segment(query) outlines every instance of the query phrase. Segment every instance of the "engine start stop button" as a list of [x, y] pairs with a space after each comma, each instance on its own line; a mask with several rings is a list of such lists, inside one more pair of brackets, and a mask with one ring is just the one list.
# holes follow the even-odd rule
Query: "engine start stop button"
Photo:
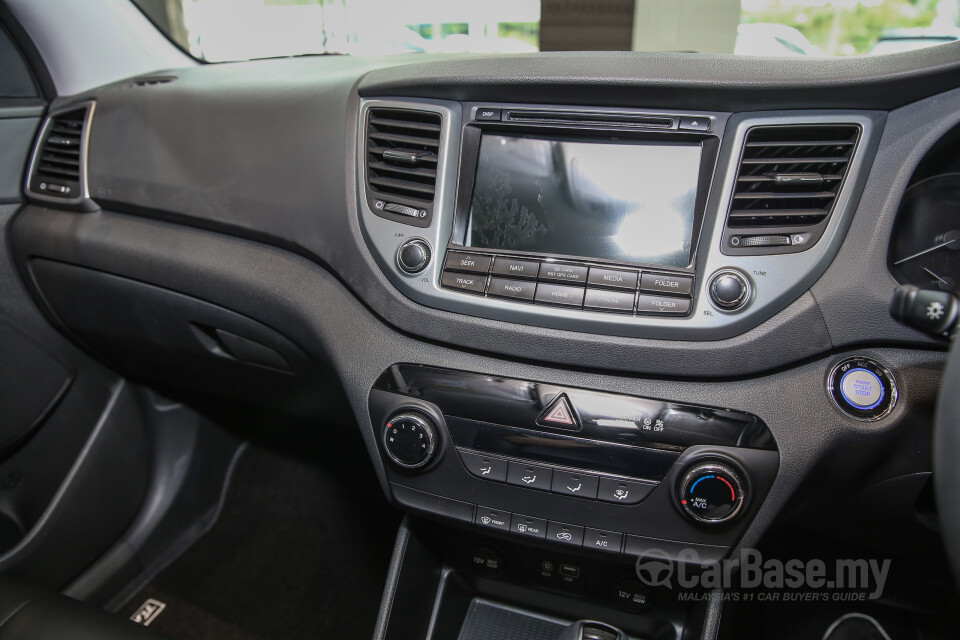
[[844, 399], [851, 404], [861, 409], [872, 409], [876, 407], [883, 401], [885, 394], [882, 380], [874, 373], [862, 367], [849, 370], [843, 374], [840, 385], [841, 392]]
[[884, 366], [868, 358], [854, 357], [843, 360], [832, 369], [828, 377], [828, 391], [838, 408], [846, 414], [860, 420], [877, 420], [889, 414], [895, 406], [897, 398], [897, 389], [894, 377]]

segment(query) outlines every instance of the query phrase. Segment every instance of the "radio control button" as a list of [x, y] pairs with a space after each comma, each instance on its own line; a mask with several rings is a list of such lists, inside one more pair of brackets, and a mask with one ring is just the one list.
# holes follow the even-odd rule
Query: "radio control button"
[[584, 289], [581, 287], [575, 287], [540, 283], [537, 288], [535, 300], [537, 302], [567, 306], [581, 307], [584, 299]]
[[447, 270], [486, 274], [489, 270], [492, 261], [492, 257], [478, 254], [450, 251], [447, 255], [444, 267]]
[[539, 261], [526, 260], [499, 256], [495, 258], [492, 273], [498, 275], [536, 279], [539, 271], [540, 265]]
[[479, 121], [499, 121], [501, 118], [501, 109], [497, 108], [489, 108], [479, 107], [477, 109], [475, 119]]
[[511, 461], [508, 468], [507, 483], [513, 485], [549, 491], [551, 487], [552, 479], [552, 469], [548, 467]]
[[505, 278], [492, 277], [488, 289], [488, 295], [493, 296], [511, 298], [530, 301], [534, 299], [537, 283], [534, 281], [516, 280]]
[[594, 475], [577, 472], [571, 472], [558, 470], [554, 470], [553, 475], [551, 491], [558, 494], [567, 495], [592, 499], [596, 499], [598, 487], [599, 477]]
[[637, 504], [647, 497], [657, 485], [601, 476], [599, 480], [597, 499], [601, 501], [622, 504]]
[[646, 295], [638, 295], [637, 309], [638, 313], [679, 316], [688, 314], [691, 306], [691, 301], [686, 299]]
[[592, 285], [625, 289], [636, 290], [638, 281], [638, 272], [634, 271], [591, 267], [587, 283]]
[[591, 309], [628, 312], [632, 314], [636, 295], [634, 292], [593, 289], [587, 288], [584, 301], [584, 308]]
[[711, 119], [707, 117], [682, 117], [678, 127], [680, 130], [695, 131], [708, 131], [711, 126]]
[[554, 263], [543, 263], [540, 268], [539, 279], [542, 281], [549, 281], [582, 284], [586, 282], [588, 273], [588, 267], [574, 264]]
[[446, 271], [441, 275], [441, 285], [444, 287], [472, 293], [477, 293], [482, 294], [485, 288], [487, 277], [486, 275], [476, 275], [457, 273]]
[[649, 273], [644, 272], [641, 276], [640, 281], [640, 289], [643, 291], [667, 293], [671, 293], [681, 295], [690, 295], [692, 288], [692, 278], [687, 276], [679, 276]]

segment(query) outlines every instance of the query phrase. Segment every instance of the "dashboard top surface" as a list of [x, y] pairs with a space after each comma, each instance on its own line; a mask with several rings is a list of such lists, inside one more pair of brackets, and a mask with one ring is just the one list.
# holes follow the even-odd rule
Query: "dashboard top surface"
[[710, 109], [716, 110], [802, 108], [894, 108], [956, 86], [955, 77], [960, 67], [960, 43], [911, 52], [907, 55], [801, 59], [678, 53], [600, 52], [563, 52], [497, 56], [493, 65], [490, 56], [426, 56], [372, 69], [359, 85], [361, 95], [428, 97], [457, 100], [486, 100], [520, 102], [561, 102], [573, 98], [575, 104]]

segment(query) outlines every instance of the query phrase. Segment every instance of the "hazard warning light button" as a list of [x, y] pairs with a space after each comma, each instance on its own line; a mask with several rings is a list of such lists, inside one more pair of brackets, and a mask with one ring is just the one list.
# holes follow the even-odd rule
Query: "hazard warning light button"
[[547, 427], [574, 430], [578, 430], [580, 426], [577, 416], [566, 394], [561, 393], [552, 401], [548, 405], [536, 421], [538, 425]]

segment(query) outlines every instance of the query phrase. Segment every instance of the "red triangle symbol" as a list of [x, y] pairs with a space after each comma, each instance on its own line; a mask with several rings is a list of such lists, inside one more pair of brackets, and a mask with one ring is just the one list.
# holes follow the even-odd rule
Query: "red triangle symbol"
[[565, 396], [560, 396], [554, 404], [553, 408], [548, 411], [541, 420], [547, 422], [574, 426], [575, 422]]

